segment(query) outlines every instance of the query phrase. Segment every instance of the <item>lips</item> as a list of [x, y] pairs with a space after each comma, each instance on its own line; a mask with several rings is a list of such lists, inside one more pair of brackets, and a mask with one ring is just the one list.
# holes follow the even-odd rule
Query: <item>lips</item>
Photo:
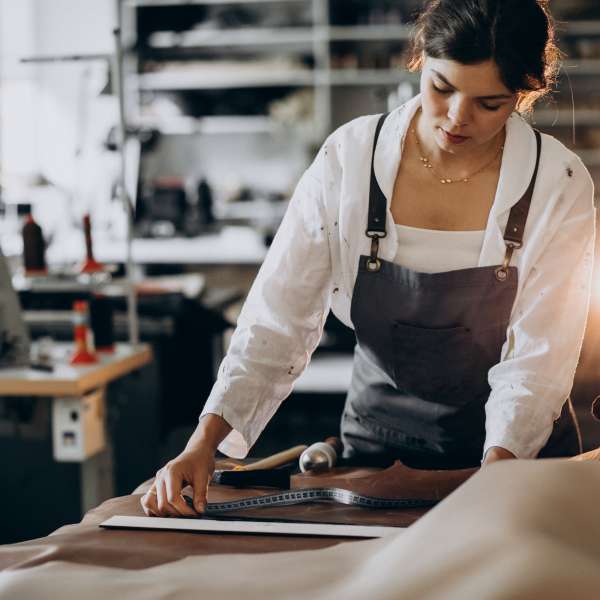
[[455, 135], [451, 134], [442, 128], [440, 128], [441, 131], [444, 137], [449, 143], [456, 144], [460, 144], [464, 142], [470, 138], [466, 136]]

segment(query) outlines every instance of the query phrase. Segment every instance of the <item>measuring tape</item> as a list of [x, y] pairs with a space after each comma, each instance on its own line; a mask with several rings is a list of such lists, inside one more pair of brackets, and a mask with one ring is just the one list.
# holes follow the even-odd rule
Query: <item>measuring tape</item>
[[[358, 494], [341, 488], [307, 488], [300, 490], [292, 490], [276, 494], [246, 498], [224, 502], [210, 502], [206, 504], [204, 514], [213, 514], [259, 507], [274, 506], [286, 506], [310, 502], [331, 501], [346, 505], [370, 508], [386, 508], [401, 509], [430, 507], [436, 504], [437, 500], [413, 499], [385, 499]], [[189, 496], [183, 495], [185, 500], [193, 509], [193, 501]]]

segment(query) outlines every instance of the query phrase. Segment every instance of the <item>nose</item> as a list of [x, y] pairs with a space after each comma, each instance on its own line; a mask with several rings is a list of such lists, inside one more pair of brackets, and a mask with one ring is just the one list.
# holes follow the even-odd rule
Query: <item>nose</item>
[[459, 128], [463, 127], [469, 123], [470, 115], [470, 109], [467, 101], [458, 97], [452, 98], [448, 107], [447, 116], [453, 127]]

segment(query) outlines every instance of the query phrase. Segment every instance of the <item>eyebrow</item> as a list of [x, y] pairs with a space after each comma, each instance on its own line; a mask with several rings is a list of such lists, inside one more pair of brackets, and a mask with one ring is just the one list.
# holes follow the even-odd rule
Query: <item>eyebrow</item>
[[[477, 97], [478, 100], [494, 100], [507, 99], [511, 99], [512, 97], [511, 95], [501, 94], [494, 95], [482, 96]], [[454, 89], [458, 89], [454, 85], [449, 82], [443, 75], [432, 68], [432, 72], [436, 74], [439, 79], [445, 84], [449, 86]]]

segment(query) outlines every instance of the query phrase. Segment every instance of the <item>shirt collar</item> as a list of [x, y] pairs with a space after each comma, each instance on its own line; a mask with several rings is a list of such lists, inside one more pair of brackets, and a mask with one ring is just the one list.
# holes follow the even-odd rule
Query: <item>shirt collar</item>
[[[507, 121], [505, 142], [498, 185], [494, 202], [491, 209], [488, 225], [495, 220], [498, 225], [505, 221], [504, 216], [525, 192], [532, 176], [535, 164], [535, 136], [533, 130], [519, 114], [514, 112]], [[406, 103], [390, 112], [382, 127], [374, 158], [374, 168], [375, 176], [387, 200], [388, 210], [391, 202], [396, 174], [400, 163], [402, 147], [410, 123], [421, 103], [421, 97], [419, 93]]]

